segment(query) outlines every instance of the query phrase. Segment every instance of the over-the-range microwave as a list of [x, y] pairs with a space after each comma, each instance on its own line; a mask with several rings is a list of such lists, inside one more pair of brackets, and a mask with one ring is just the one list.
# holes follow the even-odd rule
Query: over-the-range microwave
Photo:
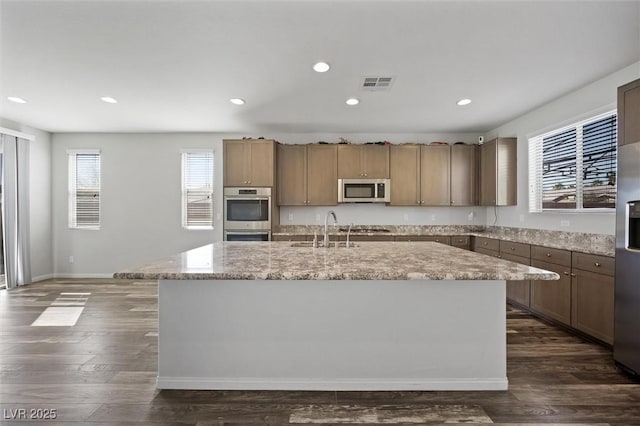
[[364, 203], [381, 202], [383, 203], [390, 202], [390, 179], [363, 179], [338, 179], [338, 203]]

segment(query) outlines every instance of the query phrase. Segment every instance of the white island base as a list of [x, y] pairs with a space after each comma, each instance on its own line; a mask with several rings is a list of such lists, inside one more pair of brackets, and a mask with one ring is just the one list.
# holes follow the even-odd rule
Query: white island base
[[505, 281], [441, 280], [289, 280], [159, 280], [159, 370], [157, 384], [160, 389], [243, 390], [507, 390], [506, 354]]

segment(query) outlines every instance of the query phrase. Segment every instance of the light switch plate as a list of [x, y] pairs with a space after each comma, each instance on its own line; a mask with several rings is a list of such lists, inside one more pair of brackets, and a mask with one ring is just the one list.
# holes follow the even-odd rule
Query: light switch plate
[[560, 226], [567, 227], [571, 226], [570, 225], [570, 221], [568, 220], [564, 220], [560, 221]]
[[404, 215], [403, 213], [403, 220], [406, 222], [408, 222], [409, 218], [409, 216], [406, 212]]
[[525, 217], [524, 214], [520, 214], [519, 217], [520, 222], [524, 222], [525, 221]]
[[316, 214], [315, 217], [315, 221], [317, 222], [321, 222], [321, 216], [320, 214]]
[[294, 215], [293, 217], [293, 213], [289, 213], [288, 216], [288, 221], [293, 221]]

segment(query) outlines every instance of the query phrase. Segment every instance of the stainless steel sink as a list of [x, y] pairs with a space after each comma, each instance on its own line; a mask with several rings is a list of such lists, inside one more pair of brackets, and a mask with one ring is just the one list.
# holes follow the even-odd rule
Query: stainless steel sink
[[[309, 248], [313, 247], [313, 242], [309, 241], [305, 241], [307, 242], [296, 242], [291, 244], [291, 247], [304, 247]], [[337, 243], [337, 248], [346, 248], [346, 241], [341, 241], [339, 242], [330, 242], [329, 244], [329, 248], [335, 248]], [[348, 248], [358, 247], [359, 245], [355, 243], [351, 242], [349, 242], [349, 246]], [[323, 248], [320, 243], [318, 247], [319, 248]]]

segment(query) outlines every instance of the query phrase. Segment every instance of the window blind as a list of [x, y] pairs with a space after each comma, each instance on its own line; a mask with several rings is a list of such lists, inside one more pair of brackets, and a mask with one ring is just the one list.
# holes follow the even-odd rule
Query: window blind
[[547, 209], [566, 209], [583, 210], [595, 208], [615, 208], [616, 181], [617, 125], [617, 117], [615, 112], [609, 112], [529, 139], [529, 210], [534, 213]]
[[101, 200], [100, 193], [100, 153], [91, 149], [90, 151], [76, 151], [68, 153], [69, 161], [69, 227], [74, 228], [98, 229], [100, 225]]
[[183, 205], [183, 226], [187, 228], [211, 228], [213, 225], [213, 152], [185, 152], [182, 154], [183, 172], [183, 183], [182, 187]]

